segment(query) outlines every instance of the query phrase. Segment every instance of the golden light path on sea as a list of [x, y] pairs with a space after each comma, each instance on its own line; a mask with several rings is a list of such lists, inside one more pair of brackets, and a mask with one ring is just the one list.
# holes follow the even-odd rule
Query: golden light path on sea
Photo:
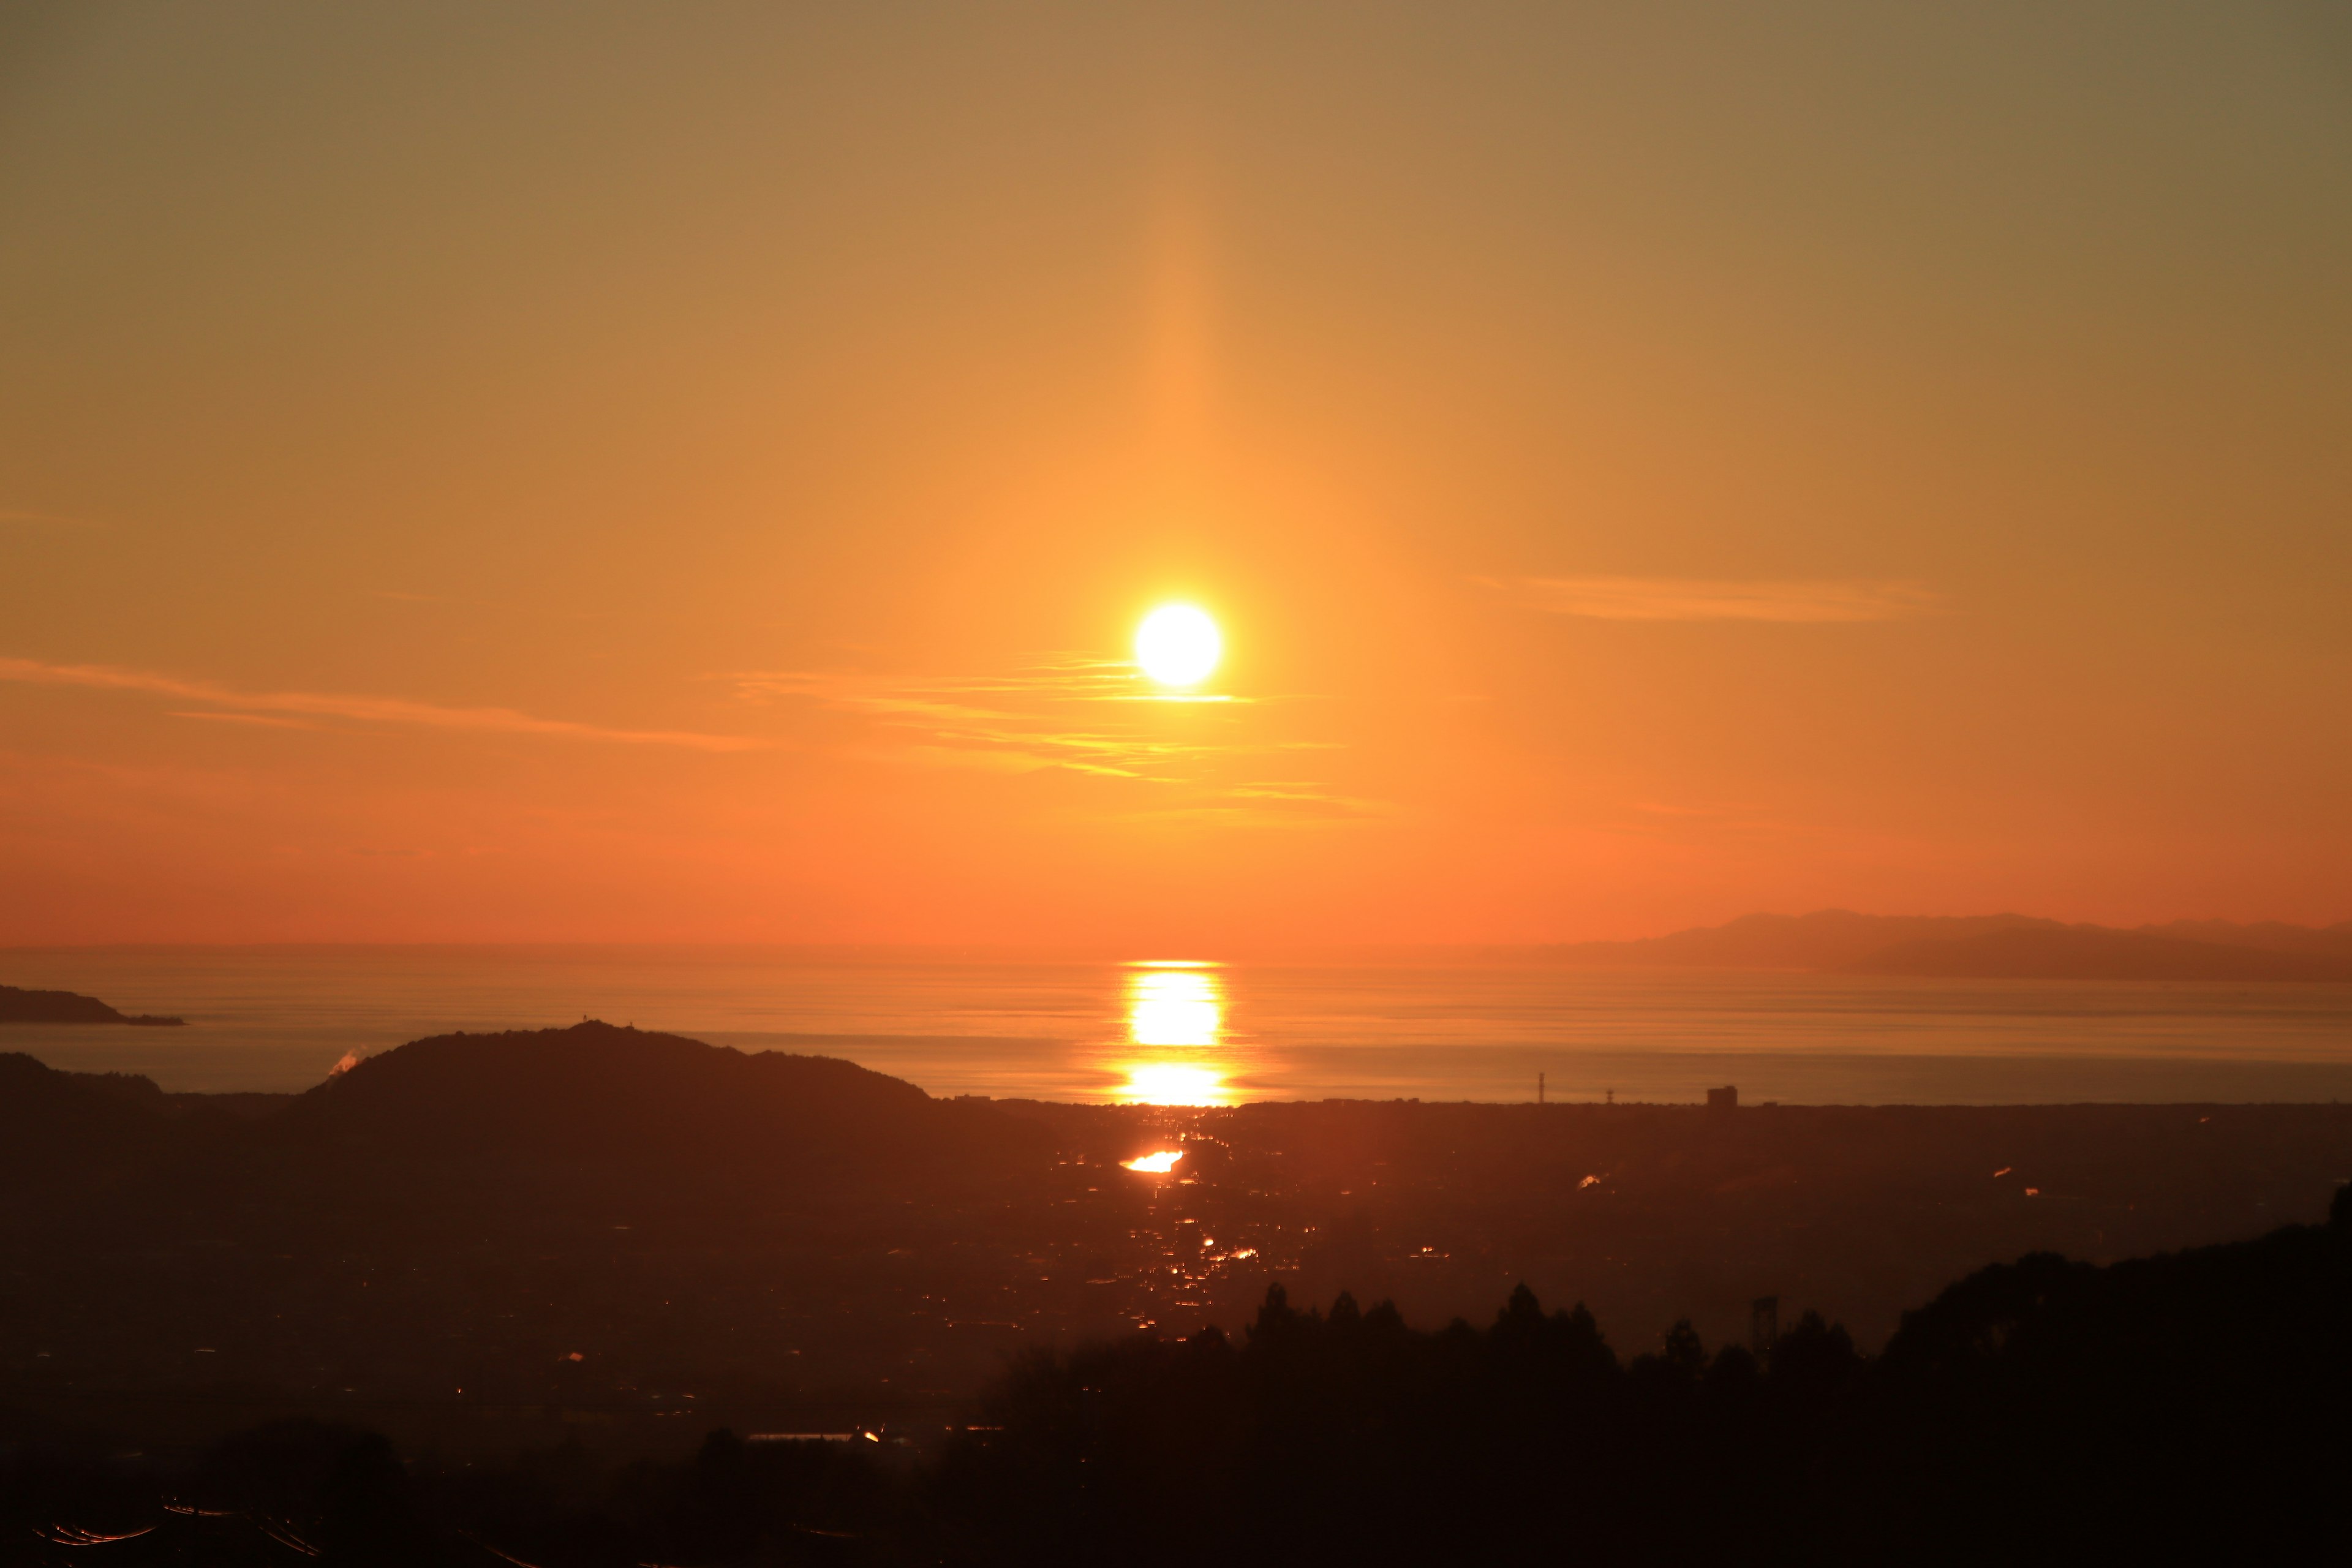
[[1231, 1105], [1236, 1097], [1229, 1083], [1230, 1068], [1219, 1053], [1223, 1033], [1224, 992], [1222, 977], [1213, 965], [1192, 962], [1159, 961], [1131, 964], [1126, 992], [1128, 1059], [1119, 1066], [1126, 1078], [1114, 1097], [1126, 1103], [1201, 1106]]

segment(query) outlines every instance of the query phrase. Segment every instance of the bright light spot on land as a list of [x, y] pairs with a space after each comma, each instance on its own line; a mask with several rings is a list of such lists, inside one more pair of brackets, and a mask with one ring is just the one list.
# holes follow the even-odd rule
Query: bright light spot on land
[[1143, 1173], [1168, 1173], [1183, 1156], [1182, 1151], [1163, 1151], [1120, 1163], [1123, 1168]]
[[1587, 1174], [1579, 1184], [1580, 1189], [1589, 1187], [1598, 1184], [1601, 1178], [1597, 1174]]
[[1170, 605], [1152, 611], [1138, 627], [1134, 646], [1137, 662], [1150, 678], [1164, 686], [1187, 687], [1199, 683], [1214, 670], [1222, 655], [1222, 637], [1214, 622], [1205, 612], [1189, 605]]
[[1140, 966], [1129, 977], [1128, 1000], [1129, 1037], [1138, 1045], [1159, 1047], [1203, 1047], [1217, 1044], [1222, 1026], [1223, 994], [1215, 973], [1197, 967]]
[[330, 1077], [339, 1076], [347, 1073], [356, 1068], [364, 1058], [359, 1050], [353, 1049], [346, 1052], [330, 1070]]
[[1118, 1092], [1118, 1098], [1127, 1102], [1179, 1106], [1224, 1105], [1231, 1102], [1231, 1094], [1225, 1089], [1222, 1074], [1211, 1068], [1182, 1064], [1155, 1063], [1139, 1064], [1129, 1068], [1128, 1081]]

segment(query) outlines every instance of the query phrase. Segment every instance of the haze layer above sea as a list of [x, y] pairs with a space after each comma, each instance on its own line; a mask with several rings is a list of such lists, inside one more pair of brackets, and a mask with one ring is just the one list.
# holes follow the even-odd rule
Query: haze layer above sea
[[0, 1031], [0, 1045], [69, 1070], [144, 1073], [170, 1091], [302, 1090], [341, 1062], [432, 1034], [567, 1024], [589, 1016], [739, 1047], [837, 1056], [912, 1081], [935, 1095], [1223, 1103], [1324, 1098], [1524, 1100], [1542, 1090], [1555, 1100], [1696, 1100], [1711, 1086], [1735, 1083], [1747, 1102], [1959, 1104], [2099, 1101], [2286, 1101], [2352, 1099], [2352, 987], [2344, 984], [1938, 979], [1743, 970], [1566, 967], [1537, 958], [1423, 952], [1320, 961], [1212, 963], [1176, 957], [1055, 959], [911, 952], [721, 948], [310, 946], [0, 950], [0, 983], [86, 992], [128, 1011], [184, 1015], [184, 1030], [25, 1025]]

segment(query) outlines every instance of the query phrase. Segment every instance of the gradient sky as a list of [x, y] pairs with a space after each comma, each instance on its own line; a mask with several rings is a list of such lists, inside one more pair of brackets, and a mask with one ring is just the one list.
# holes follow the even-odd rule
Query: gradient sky
[[[0, 941], [534, 939], [1032, 942], [1197, 954], [1324, 942], [1523, 942], [1639, 934], [1761, 909], [2345, 920], [2352, 898], [2352, 21], [2333, 4], [2052, 5], [15, 5], [0, 15]], [[1137, 702], [1127, 638], [1146, 609], [1179, 597], [1212, 610], [1229, 646], [1214, 703]]]

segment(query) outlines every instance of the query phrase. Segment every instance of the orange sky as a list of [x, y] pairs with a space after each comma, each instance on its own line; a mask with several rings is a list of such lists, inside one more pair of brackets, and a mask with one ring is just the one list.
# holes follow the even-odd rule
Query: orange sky
[[[1762, 909], [2338, 920], [2352, 916], [2352, 26], [2318, 5], [1900, 6], [567, 7], [52, 5], [0, 22], [0, 940], [712, 940], [1085, 943], [1129, 952], [1633, 935]], [[1229, 642], [1214, 704], [1140, 703], [1124, 659], [1134, 622], [1170, 597], [1213, 610]]]

